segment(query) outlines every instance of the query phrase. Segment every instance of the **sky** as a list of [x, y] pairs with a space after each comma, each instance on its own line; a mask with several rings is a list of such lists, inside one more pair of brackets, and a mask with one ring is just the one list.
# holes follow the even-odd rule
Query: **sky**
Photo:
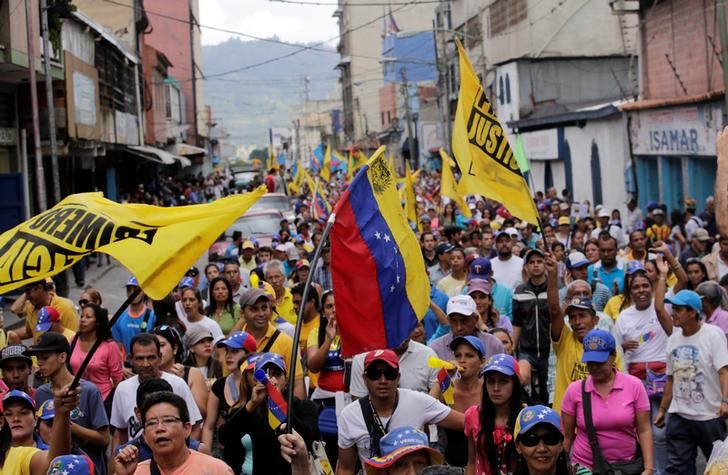
[[[204, 0], [199, 2], [200, 8], [200, 23], [203, 27], [201, 38], [203, 45], [214, 45], [225, 41], [235, 35], [203, 28], [207, 25], [225, 29], [243, 32], [255, 36], [267, 38], [274, 36], [288, 42], [310, 42], [326, 40], [338, 35], [338, 25], [332, 14], [337, 7], [333, 5], [300, 5], [268, 0]], [[299, 0], [333, 4], [337, 0]], [[241, 36], [240, 40], [247, 40]]]

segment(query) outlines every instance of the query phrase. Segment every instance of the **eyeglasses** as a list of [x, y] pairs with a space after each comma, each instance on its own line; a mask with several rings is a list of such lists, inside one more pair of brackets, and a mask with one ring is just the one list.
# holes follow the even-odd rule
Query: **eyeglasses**
[[550, 431], [542, 435], [539, 435], [534, 432], [528, 433], [518, 438], [518, 439], [524, 446], [529, 447], [536, 447], [542, 440], [545, 445], [550, 446], [555, 446], [563, 441], [563, 437], [561, 433], [554, 431]]
[[150, 430], [154, 428], [158, 425], [165, 426], [165, 427], [176, 423], [181, 423], [183, 422], [180, 417], [172, 416], [164, 416], [160, 418], [151, 419], [145, 420], [144, 426], [145, 430]]
[[391, 381], [395, 380], [399, 374], [399, 370], [389, 367], [384, 368], [370, 368], [365, 371], [365, 375], [368, 379], [372, 381], [376, 381], [380, 379], [383, 374], [385, 379]]
[[87, 299], [80, 299], [78, 302], [78, 303], [80, 307], [84, 307], [90, 303], [91, 302]]

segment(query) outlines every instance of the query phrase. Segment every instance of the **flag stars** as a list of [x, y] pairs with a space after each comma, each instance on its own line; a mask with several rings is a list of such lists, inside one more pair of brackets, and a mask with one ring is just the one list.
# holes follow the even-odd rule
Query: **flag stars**
[[396, 282], [399, 284], [401, 280], [401, 278], [398, 274], [396, 277]]
[[378, 231], [377, 230], [374, 234], [374, 235], [377, 240], [381, 239], [382, 236], [380, 232]]
[[394, 292], [396, 288], [393, 284], [391, 287], [390, 285], [390, 293], [394, 293]]
[[387, 234], [385, 233], [383, 237], [383, 238], [385, 241], [385, 242], [389, 243], [391, 239], [391, 237]]

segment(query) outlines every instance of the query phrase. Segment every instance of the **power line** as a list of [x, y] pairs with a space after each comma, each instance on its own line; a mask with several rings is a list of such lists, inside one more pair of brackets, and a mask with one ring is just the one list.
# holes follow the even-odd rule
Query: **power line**
[[434, 4], [441, 3], [443, 0], [417, 0], [413, 2], [404, 3], [400, 2], [391, 2], [387, 3], [379, 2], [344, 2], [340, 4], [336, 2], [303, 1], [299, 0], [269, 0], [269, 2], [274, 3], [295, 4], [300, 5], [323, 6], [339, 6], [343, 7], [372, 6], [389, 6], [387, 7], [405, 5], [428, 4]]

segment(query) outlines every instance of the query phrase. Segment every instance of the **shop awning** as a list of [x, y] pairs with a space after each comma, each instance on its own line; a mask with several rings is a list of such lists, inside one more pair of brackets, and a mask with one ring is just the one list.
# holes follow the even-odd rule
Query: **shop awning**
[[179, 162], [182, 168], [188, 167], [191, 166], [191, 160], [183, 156], [175, 155], [173, 155], [173, 158]]
[[188, 156], [203, 156], [208, 154], [206, 149], [183, 143], [175, 143], [172, 147], [168, 148], [168, 152], [174, 155], [179, 156], [187, 157]]
[[166, 165], [171, 165], [175, 163], [175, 157], [170, 153], [164, 150], [149, 146], [143, 145], [139, 146], [128, 146], [128, 151], [133, 154], [152, 161]]
[[544, 128], [551, 128], [563, 124], [603, 119], [619, 113], [622, 106], [633, 101], [627, 100], [625, 101], [617, 101], [587, 106], [557, 114], [553, 114], [507, 122], [508, 127], [522, 131]]

